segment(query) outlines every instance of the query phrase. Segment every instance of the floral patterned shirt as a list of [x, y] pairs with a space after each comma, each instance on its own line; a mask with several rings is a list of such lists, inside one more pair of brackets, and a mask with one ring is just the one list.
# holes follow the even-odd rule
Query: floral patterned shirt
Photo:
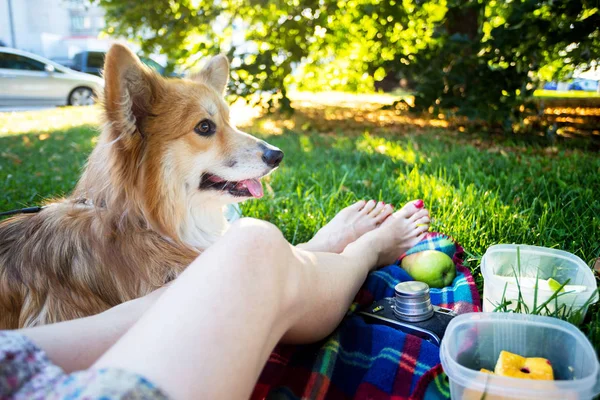
[[45, 353], [26, 337], [16, 332], [8, 331], [0, 331], [0, 400], [17, 399], [35, 400], [40, 399], [57, 400], [70, 399], [102, 400], [125, 399], [131, 400], [154, 399], [168, 399], [154, 384], [134, 373], [114, 368], [98, 369], [92, 369], [66, 374], [62, 369], [51, 362]]

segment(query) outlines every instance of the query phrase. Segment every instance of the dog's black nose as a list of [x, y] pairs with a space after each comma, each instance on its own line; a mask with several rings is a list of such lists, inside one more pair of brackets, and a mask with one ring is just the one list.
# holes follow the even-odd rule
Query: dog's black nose
[[281, 150], [275, 149], [265, 149], [262, 156], [262, 160], [270, 167], [274, 168], [278, 166], [282, 160], [284, 156], [284, 154]]

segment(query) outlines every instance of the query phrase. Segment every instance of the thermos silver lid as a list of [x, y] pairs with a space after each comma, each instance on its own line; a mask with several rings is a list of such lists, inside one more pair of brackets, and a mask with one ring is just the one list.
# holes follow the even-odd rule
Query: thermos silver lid
[[400, 282], [395, 287], [395, 302], [393, 308], [394, 314], [398, 319], [410, 322], [418, 322], [426, 320], [432, 317], [434, 311], [430, 301], [429, 286], [425, 283], [416, 281]]

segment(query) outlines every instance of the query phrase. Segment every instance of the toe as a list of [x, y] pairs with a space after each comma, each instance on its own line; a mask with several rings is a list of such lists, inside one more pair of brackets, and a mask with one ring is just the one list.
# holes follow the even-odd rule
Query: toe
[[410, 202], [409, 202], [402, 207], [397, 213], [401, 216], [405, 218], [409, 218], [411, 217], [420, 210], [422, 209], [422, 206], [418, 208], [418, 204], [414, 204], [419, 200], [414, 200]]
[[417, 244], [421, 242], [427, 236], [427, 232], [423, 232], [419, 234], [418, 234], [415, 241], [416, 243], [414, 244]]
[[429, 215], [429, 211], [426, 209], [421, 209], [414, 213], [409, 219], [409, 220], [414, 221], [424, 217], [428, 217]]
[[393, 208], [390, 204], [386, 204], [383, 208], [383, 209], [376, 217], [376, 221], [378, 224], [382, 222], [389, 216], [393, 213]]
[[359, 211], [365, 206], [366, 202], [365, 200], [361, 200], [347, 207], [346, 209], [358, 212]]
[[386, 204], [381, 201], [377, 203], [375, 207], [369, 214], [369, 216], [376, 218], [382, 211], [384, 209], [385, 205]]
[[429, 224], [424, 224], [420, 226], [416, 226], [414, 231], [416, 236], [418, 236], [428, 231], [429, 229]]
[[417, 226], [424, 225], [429, 225], [430, 223], [430, 218], [427, 214], [426, 216], [424, 216], [415, 220], [415, 222]]
[[373, 200], [369, 200], [362, 209], [361, 212], [366, 215], [367, 214], [368, 214], [375, 208], [376, 204], [377, 203]]

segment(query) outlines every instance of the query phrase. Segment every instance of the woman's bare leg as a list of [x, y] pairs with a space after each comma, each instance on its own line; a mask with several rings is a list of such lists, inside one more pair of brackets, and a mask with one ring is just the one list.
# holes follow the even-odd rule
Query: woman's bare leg
[[410, 204], [388, 218], [379, 228], [364, 235], [346, 248], [342, 254], [314, 253], [295, 248], [285, 241], [279, 230], [267, 222], [245, 219], [237, 222], [224, 237], [200, 256], [166, 291], [133, 327], [94, 364], [96, 368], [117, 367], [140, 373], [157, 384], [172, 398], [247, 398], [251, 391], [271, 351], [281, 338], [296, 342], [312, 342], [329, 334], [341, 320], [370, 269], [390, 262], [418, 241], [427, 227], [416, 227], [417, 209]]
[[[37, 327], [24, 329], [20, 331], [31, 339], [39, 346], [44, 349], [52, 361], [67, 372], [86, 369], [99, 359], [132, 325], [138, 321], [145, 311], [152, 306], [158, 297], [164, 292], [166, 288], [161, 288], [146, 296], [127, 302], [94, 316]], [[287, 341], [310, 341], [310, 335], [298, 335], [300, 329], [296, 328], [292, 333], [283, 338]], [[428, 222], [427, 216], [425, 221], [415, 219], [424, 211], [420, 211], [411, 218], [417, 222]], [[308, 330], [309, 334], [313, 334], [318, 331]], [[300, 246], [305, 250], [313, 250]]]

